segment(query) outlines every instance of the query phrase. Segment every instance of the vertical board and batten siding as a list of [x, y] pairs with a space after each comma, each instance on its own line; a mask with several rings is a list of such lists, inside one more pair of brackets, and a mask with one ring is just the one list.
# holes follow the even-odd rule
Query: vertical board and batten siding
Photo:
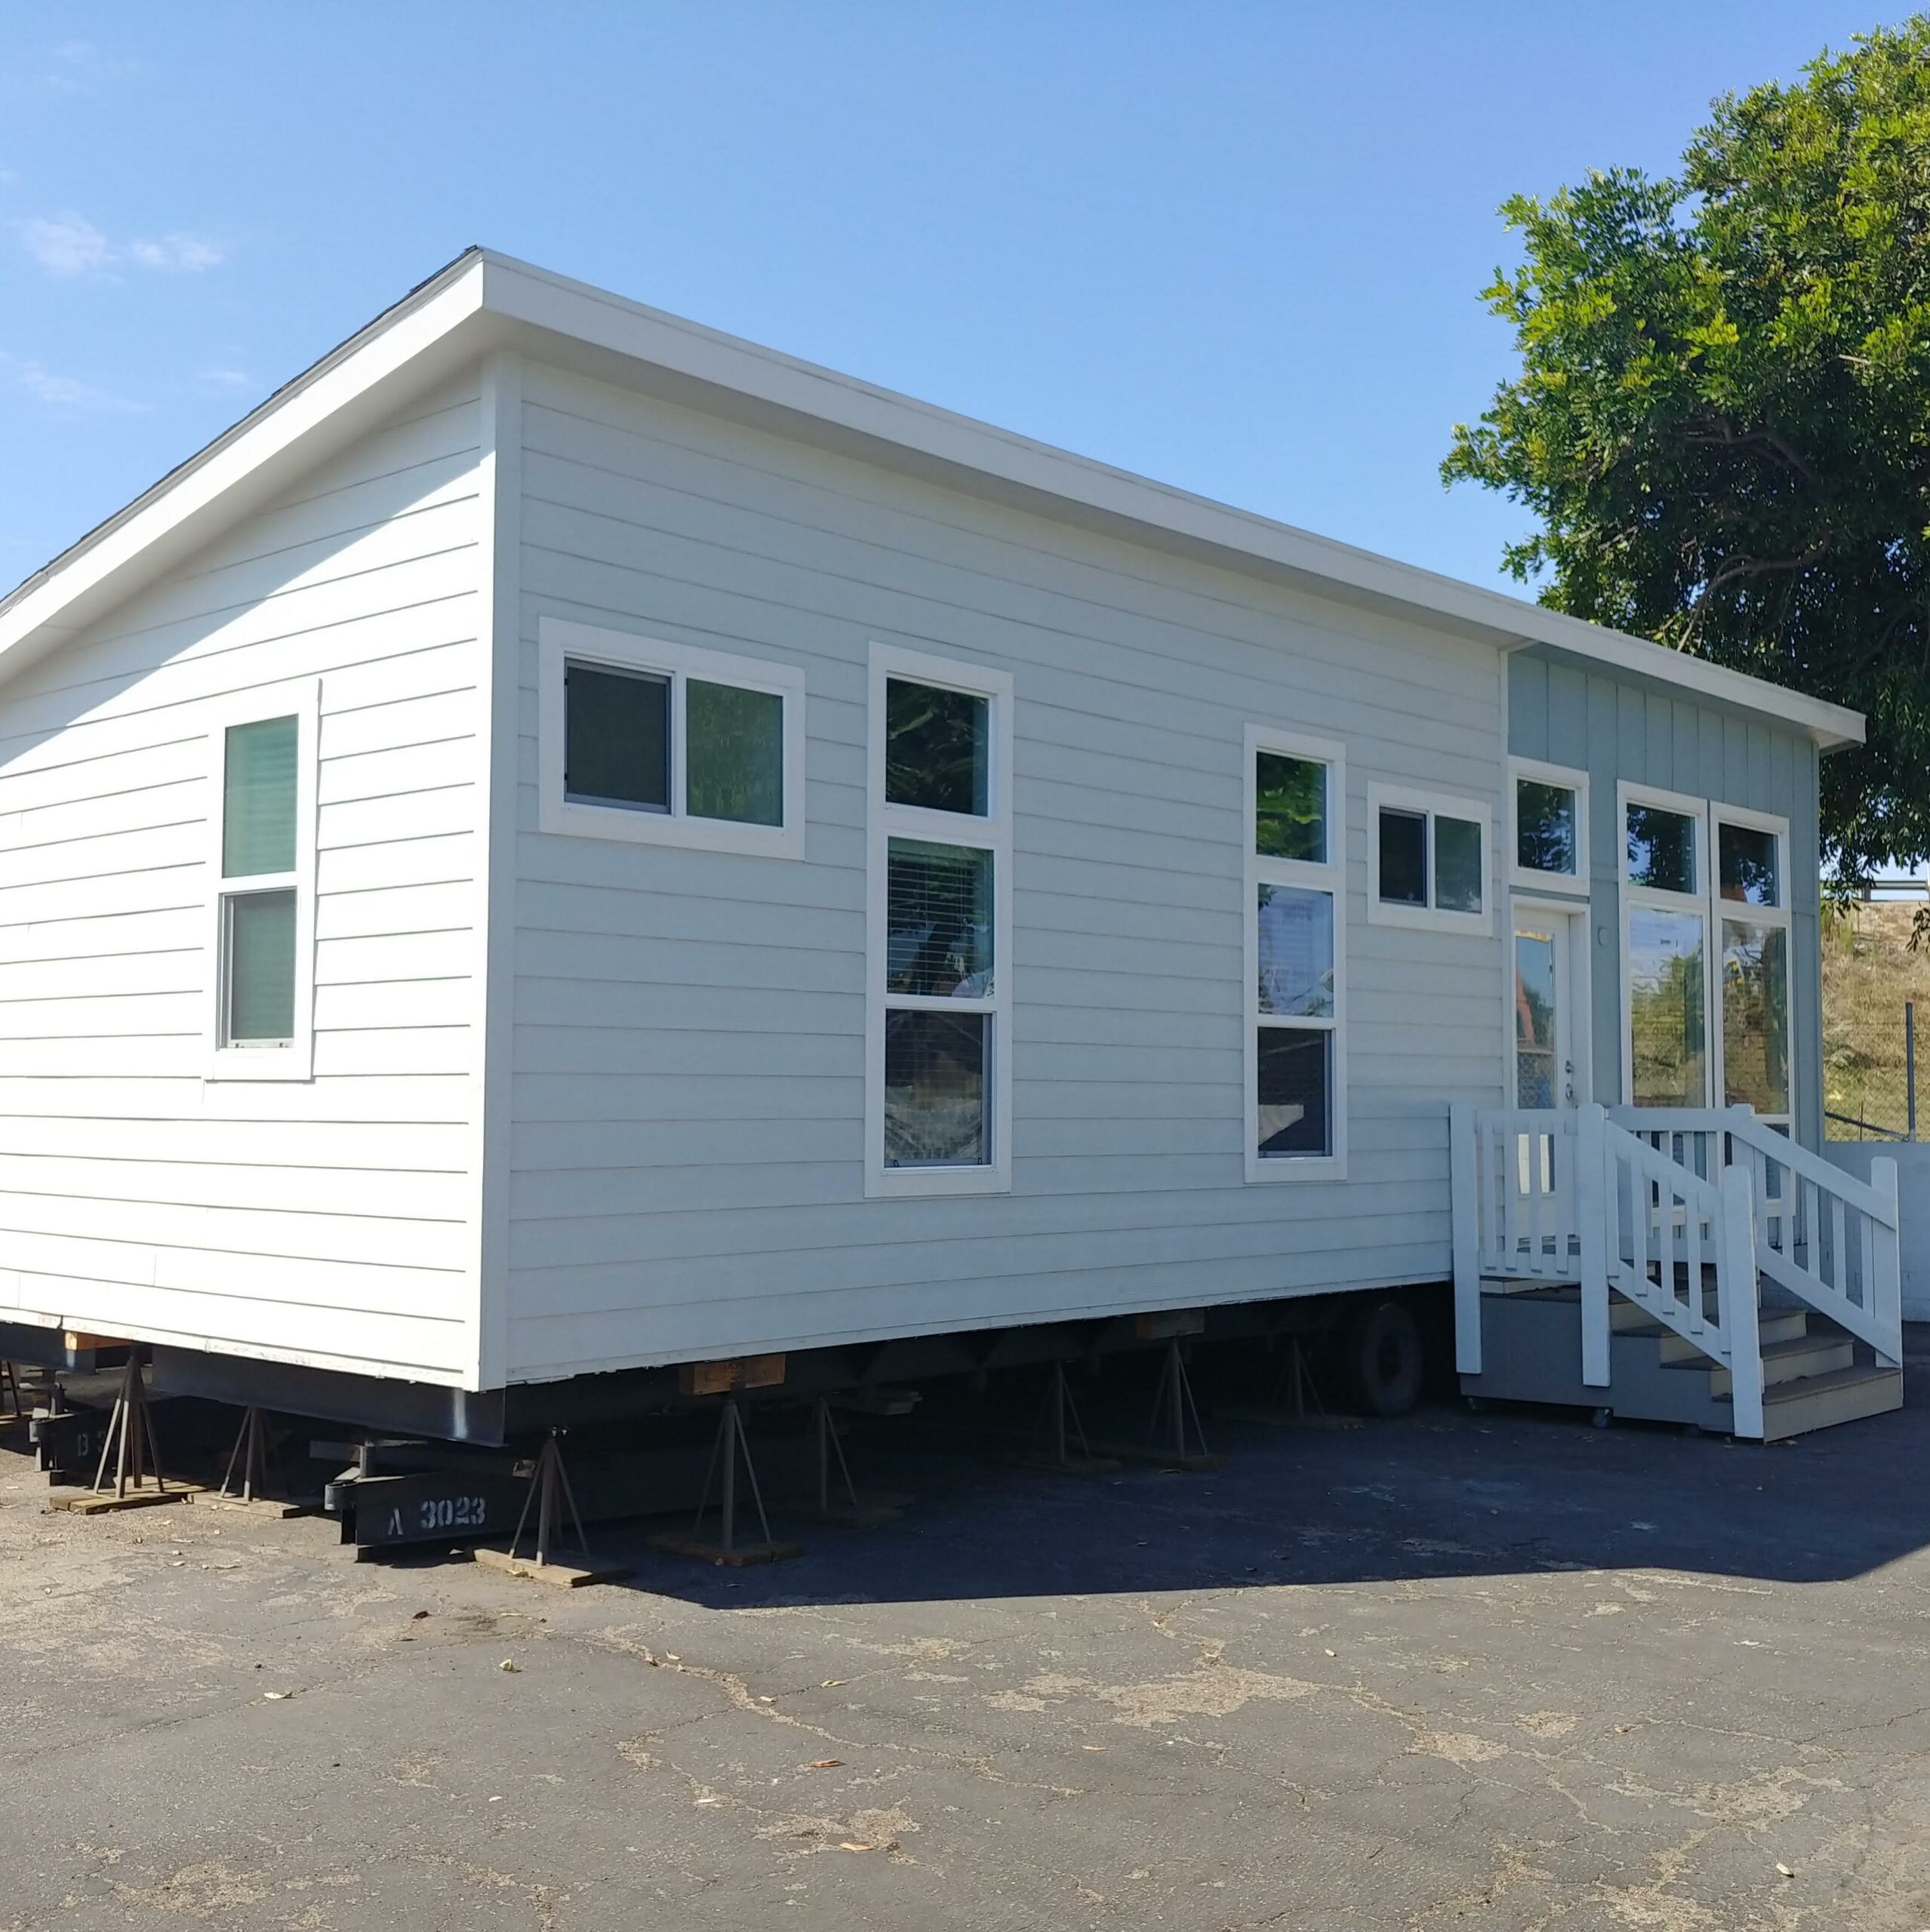
[[1593, 1072], [1596, 1095], [1611, 1105], [1622, 1103], [1622, 934], [1618, 887], [1623, 857], [1618, 814], [1618, 783], [1649, 786], [1781, 817], [1790, 823], [1793, 1072], [1796, 1134], [1804, 1146], [1821, 1147], [1822, 1089], [1818, 751], [1808, 735], [1529, 650], [1510, 659], [1509, 729], [1511, 755], [1586, 771], [1589, 775]]
[[[1502, 822], [1502, 672], [1495, 650], [999, 506], [535, 364], [524, 370], [519, 558], [522, 616], [508, 1358], [513, 1380], [692, 1356], [1445, 1277], [1449, 1268], [1447, 1103], [1501, 1091], [1501, 921], [1485, 938], [1367, 923], [1365, 790], [1377, 779], [1475, 798]], [[1015, 680], [1013, 1188], [1008, 1195], [867, 1200], [863, 1195], [866, 677], [873, 641], [1005, 670]], [[537, 641], [546, 616], [796, 666], [808, 681], [808, 854], [791, 861], [543, 834], [538, 830]], [[1345, 742], [1349, 1174], [1345, 1180], [1247, 1184], [1243, 1179], [1243, 735], [1249, 722]]]
[[[476, 817], [480, 405], [473, 380], [430, 396], [316, 469], [88, 632], [0, 687], [0, 1310], [100, 1332], [448, 1383], [472, 1377], [476, 1328], [470, 1168], [472, 974], [481, 907]], [[319, 680], [314, 1080], [311, 1082], [209, 1082], [206, 1034], [216, 971], [208, 915], [216, 718], [251, 690]]]

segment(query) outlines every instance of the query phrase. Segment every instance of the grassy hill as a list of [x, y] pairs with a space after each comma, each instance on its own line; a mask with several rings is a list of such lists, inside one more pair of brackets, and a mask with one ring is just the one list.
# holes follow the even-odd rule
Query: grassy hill
[[[1839, 917], [1825, 914], [1821, 947], [1825, 1105], [1831, 1113], [1902, 1134], [1907, 1123], [1904, 1006], [1916, 1003], [1918, 1034], [1919, 1137], [1930, 1138], [1930, 946], [1913, 952], [1909, 947], [1915, 904], [1853, 903]], [[1825, 1121], [1829, 1138], [1873, 1138], [1840, 1118]]]

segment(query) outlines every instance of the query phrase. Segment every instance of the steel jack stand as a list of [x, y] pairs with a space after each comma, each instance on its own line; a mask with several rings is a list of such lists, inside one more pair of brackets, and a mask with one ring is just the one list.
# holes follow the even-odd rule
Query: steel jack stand
[[244, 1508], [262, 1515], [285, 1518], [303, 1513], [299, 1504], [269, 1496], [268, 1460], [270, 1443], [266, 1419], [260, 1407], [251, 1405], [246, 1409], [218, 1490], [202, 1500], [228, 1508]]
[[1220, 1467], [1223, 1460], [1208, 1452], [1179, 1342], [1169, 1340], [1159, 1389], [1155, 1398], [1144, 1457], [1164, 1467], [1196, 1471]]
[[1117, 1457], [1094, 1454], [1082, 1425], [1062, 1361], [1051, 1363], [1039, 1426], [1048, 1444], [1043, 1451], [1023, 1452], [1009, 1459], [1020, 1466], [1066, 1475], [1094, 1475], [1110, 1473], [1120, 1466]]
[[[689, 1535], [659, 1534], [648, 1539], [652, 1548], [725, 1567], [743, 1567], [777, 1561], [802, 1555], [802, 1545], [773, 1540], [736, 1396], [726, 1394], [698, 1507]], [[760, 1542], [741, 1544], [736, 1540], [737, 1472], [740, 1457], [762, 1536]], [[710, 1506], [713, 1484], [718, 1484], [720, 1535], [714, 1543], [703, 1536], [703, 1519]]]
[[[629, 1573], [621, 1566], [595, 1564], [562, 1454], [559, 1432], [553, 1429], [537, 1456], [521, 1513], [506, 1549], [480, 1545], [473, 1552], [476, 1562], [512, 1574], [571, 1589], [617, 1579]], [[534, 1505], [536, 1513], [534, 1558], [525, 1558], [517, 1554]], [[574, 1542], [565, 1546], [559, 1540], [566, 1526], [574, 1526]], [[565, 1546], [571, 1550], [580, 1562], [559, 1560]]]
[[29, 1419], [29, 1412], [23, 1401], [17, 1371], [11, 1361], [0, 1360], [0, 1426], [23, 1424]]
[[[131, 1355], [109, 1419], [93, 1486], [88, 1494], [59, 1500], [54, 1506], [81, 1513], [94, 1513], [181, 1500], [200, 1492], [200, 1485], [170, 1481], [163, 1472], [141, 1366], [137, 1357]], [[107, 1472], [111, 1457], [115, 1471], [112, 1487], [108, 1486]]]
[[813, 1406], [813, 1466], [815, 1479], [812, 1503], [794, 1512], [812, 1520], [846, 1527], [878, 1527], [897, 1520], [913, 1499], [900, 1492], [872, 1492], [862, 1494], [855, 1489], [830, 1399], [820, 1395]]

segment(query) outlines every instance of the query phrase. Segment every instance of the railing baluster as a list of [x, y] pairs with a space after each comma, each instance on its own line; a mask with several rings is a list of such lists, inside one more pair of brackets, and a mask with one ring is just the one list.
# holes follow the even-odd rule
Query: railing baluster
[[1687, 1318], [1690, 1334], [1701, 1336], [1706, 1325], [1702, 1278], [1701, 1204], [1685, 1184], [1682, 1189], [1684, 1265], [1687, 1296]]
[[1845, 1236], [1845, 1207], [1841, 1195], [1833, 1195], [1831, 1201], [1832, 1251], [1831, 1260], [1831, 1283], [1837, 1296], [1848, 1300], [1848, 1252]]

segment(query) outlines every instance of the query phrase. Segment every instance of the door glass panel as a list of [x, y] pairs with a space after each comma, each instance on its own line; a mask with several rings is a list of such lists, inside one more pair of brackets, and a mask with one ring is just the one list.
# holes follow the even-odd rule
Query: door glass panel
[[1575, 792], [1571, 789], [1522, 778], [1516, 786], [1517, 864], [1524, 869], [1568, 876], [1577, 873], [1578, 841]]
[[1626, 831], [1627, 882], [1658, 891], [1692, 894], [1697, 891], [1695, 823], [1688, 815], [1633, 801], [1627, 805]]
[[1516, 1106], [1524, 1109], [1549, 1109], [1565, 1102], [1565, 1071], [1559, 1060], [1556, 942], [1553, 932], [1522, 929], [1515, 934], [1516, 968], [1515, 1014]]
[[1724, 1084], [1727, 1104], [1750, 1104], [1760, 1114], [1784, 1116], [1790, 1112], [1788, 1019], [1787, 930], [1784, 928], [1725, 919], [1722, 923], [1722, 1008]]
[[1629, 974], [1633, 1103], [1639, 1106], [1702, 1107], [1707, 1104], [1707, 1049], [1704, 1005], [1704, 921], [1697, 915], [1637, 906], [1629, 915]]
[[1774, 832], [1744, 825], [1722, 824], [1719, 834], [1719, 895], [1723, 900], [1775, 908], [1782, 903], [1778, 862], [1778, 839]]

